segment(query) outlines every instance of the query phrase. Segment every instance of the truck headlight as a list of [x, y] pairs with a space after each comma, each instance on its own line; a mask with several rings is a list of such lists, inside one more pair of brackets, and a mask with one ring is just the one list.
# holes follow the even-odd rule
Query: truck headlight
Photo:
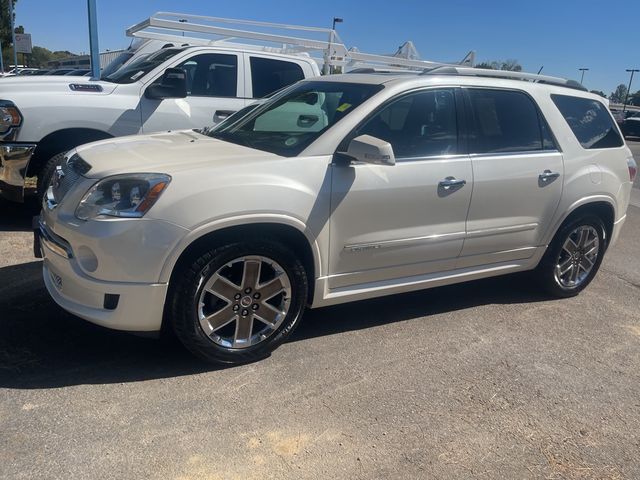
[[0, 133], [5, 133], [11, 128], [20, 126], [22, 120], [22, 116], [16, 106], [10, 101], [0, 100]]
[[125, 174], [107, 177], [97, 182], [84, 196], [76, 209], [75, 216], [83, 221], [101, 216], [108, 216], [132, 218], [142, 217], [154, 204], [171, 181], [171, 177], [165, 174], [149, 173]]

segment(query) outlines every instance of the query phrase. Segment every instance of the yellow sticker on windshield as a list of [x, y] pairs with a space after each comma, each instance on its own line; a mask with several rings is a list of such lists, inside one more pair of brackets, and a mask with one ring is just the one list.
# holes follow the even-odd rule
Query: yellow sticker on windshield
[[344, 103], [335, 109], [339, 112], [343, 112], [350, 108], [353, 105], [348, 103]]

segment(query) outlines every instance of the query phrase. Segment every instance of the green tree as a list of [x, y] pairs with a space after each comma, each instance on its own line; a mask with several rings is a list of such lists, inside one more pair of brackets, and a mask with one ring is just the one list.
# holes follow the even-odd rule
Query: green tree
[[595, 90], [591, 90], [590, 93], [596, 94], [601, 96], [605, 98], [607, 98], [607, 96], [603, 91]]
[[[11, 21], [9, 13], [9, 0], [0, 0], [0, 40], [3, 46], [7, 46], [11, 44], [12, 40], [11, 29]], [[12, 0], [15, 8], [17, 0]], [[14, 11], [14, 18], [15, 16], [15, 9]]]
[[[5, 67], [8, 67], [9, 64], [13, 64], [12, 42], [11, 25], [11, 19], [9, 13], [9, 1], [13, 1], [14, 8], [17, 0], [0, 0], [0, 41], [2, 44], [2, 56]], [[15, 17], [15, 8], [14, 10], [14, 19]]]
[[68, 51], [55, 51], [53, 52], [45, 48], [38, 46], [33, 46], [32, 53], [29, 57], [29, 65], [33, 67], [46, 68], [48, 62], [74, 56], [74, 54]]
[[627, 89], [626, 85], [622, 84], [619, 84], [614, 91], [610, 94], [609, 99], [612, 103], [617, 103], [621, 104], [624, 103], [627, 93]]
[[638, 91], [634, 93], [629, 95], [629, 98], [628, 103], [633, 105], [636, 106], [640, 106], [640, 90], [638, 90]]
[[502, 61], [495, 61], [497, 60], [490, 61], [486, 61], [475, 65], [476, 68], [489, 69], [495, 70], [518, 71], [522, 71], [522, 67], [517, 60], [513, 59], [509, 59]]

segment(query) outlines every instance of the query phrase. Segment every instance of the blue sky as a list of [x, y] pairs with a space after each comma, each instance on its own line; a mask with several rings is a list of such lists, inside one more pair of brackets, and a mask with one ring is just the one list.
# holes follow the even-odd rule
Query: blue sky
[[[362, 51], [373, 53], [389, 53], [406, 40], [413, 40], [423, 59], [446, 61], [461, 59], [469, 50], [476, 50], [478, 60], [516, 58], [526, 70], [535, 72], [544, 64], [543, 73], [579, 79], [578, 67], [589, 67], [584, 84], [591, 89], [602, 89], [608, 94], [619, 84], [629, 82], [625, 68], [640, 68], [640, 49], [637, 39], [640, 0], [615, 0], [607, 2], [600, 0], [451, 0], [441, 1], [413, 0], [409, 1], [373, 0], [366, 1], [242, 0], [224, 1], [203, 0], [97, 0], [100, 50], [126, 47], [129, 43], [123, 30], [158, 10], [318, 26], [330, 26], [333, 16], [343, 17], [345, 22], [337, 28], [348, 47], [356, 46]], [[17, 20], [32, 37], [34, 44], [54, 50], [68, 50], [78, 53], [88, 51], [86, 0], [19, 0], [16, 7]], [[633, 91], [640, 89], [640, 76], [633, 87]]]

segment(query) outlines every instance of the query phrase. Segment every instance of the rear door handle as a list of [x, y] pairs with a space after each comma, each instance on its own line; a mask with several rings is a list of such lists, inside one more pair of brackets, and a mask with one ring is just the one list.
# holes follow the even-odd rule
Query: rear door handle
[[225, 119], [234, 113], [236, 112], [232, 110], [216, 110], [213, 115], [214, 119]]
[[462, 179], [457, 179], [453, 176], [449, 176], [439, 182], [439, 186], [445, 190], [449, 190], [461, 187], [466, 185], [466, 180]]
[[545, 182], [558, 178], [561, 174], [557, 172], [551, 172], [553, 171], [547, 169], [542, 173], [539, 176], [540, 181]]

